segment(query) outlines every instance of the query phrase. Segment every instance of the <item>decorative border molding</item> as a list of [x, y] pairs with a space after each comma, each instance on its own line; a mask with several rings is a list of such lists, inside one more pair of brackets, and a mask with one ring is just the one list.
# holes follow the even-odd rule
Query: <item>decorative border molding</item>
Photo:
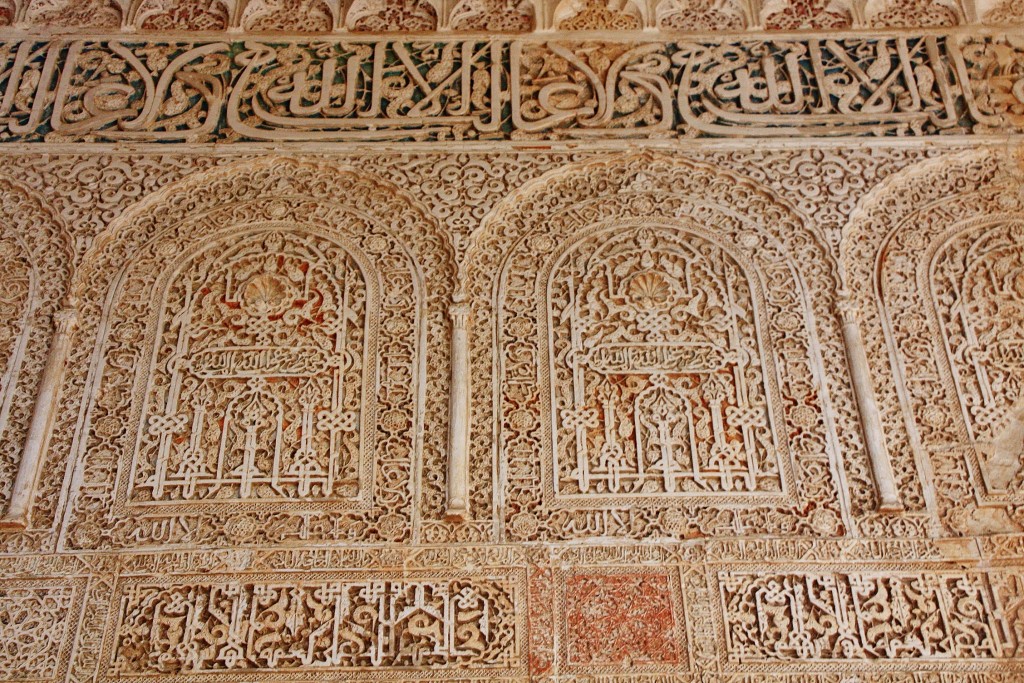
[[1024, 34], [998, 37], [966, 34], [919, 33], [896, 36], [825, 35], [775, 39], [696, 39], [676, 42], [640, 41], [431, 40], [427, 42], [318, 40], [153, 42], [109, 38], [0, 42], [0, 141], [7, 144], [156, 143], [365, 143], [374, 142], [517, 143], [634, 140], [671, 142], [689, 139], [898, 138], [991, 137], [1024, 133]]

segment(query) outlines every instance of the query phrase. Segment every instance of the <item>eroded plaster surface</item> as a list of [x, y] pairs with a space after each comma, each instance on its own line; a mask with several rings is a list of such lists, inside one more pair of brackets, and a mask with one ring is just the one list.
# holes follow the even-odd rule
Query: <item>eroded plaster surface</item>
[[16, 681], [472, 681], [936, 683], [1022, 680], [1024, 663], [1024, 43], [1013, 7], [934, 3], [798, 4], [523, 2], [146, 2], [0, 4], [0, 161], [0, 679]]

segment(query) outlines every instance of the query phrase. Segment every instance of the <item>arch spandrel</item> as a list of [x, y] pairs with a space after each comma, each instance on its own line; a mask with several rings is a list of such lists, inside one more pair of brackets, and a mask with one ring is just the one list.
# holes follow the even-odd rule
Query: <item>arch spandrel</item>
[[[447, 379], [444, 359], [427, 359], [427, 349], [445, 348], [447, 329], [435, 319], [442, 314], [453, 262], [449, 244], [429, 215], [397, 188], [366, 174], [331, 166], [276, 160], [272, 163], [238, 164], [187, 179], [141, 202], [98, 238], [74, 282], [84, 322], [73, 366], [91, 367], [78, 383], [86, 398], [73, 444], [78, 470], [60, 541], [71, 548], [144, 546], [156, 543], [275, 544], [302, 537], [341, 543], [410, 541], [418, 493], [416, 482], [422, 451], [444, 449], [423, 420], [444, 421], [443, 402], [425, 401], [425, 395], [444, 395]], [[83, 401], [81, 390], [67, 402]]]
[[[3, 484], [0, 505], [7, 506], [30, 420], [37, 387], [53, 332], [52, 317], [65, 302], [71, 276], [73, 250], [69, 233], [58, 216], [35, 191], [5, 177], [0, 177], [0, 250], [3, 316], [0, 349], [0, 367], [3, 373], [0, 393], [0, 480]], [[45, 527], [52, 513], [52, 501], [40, 495], [41, 512], [35, 516], [33, 527]], [[50, 461], [51, 468], [63, 473], [67, 461], [58, 457]]]
[[[645, 154], [574, 165], [531, 182], [497, 207], [473, 236], [466, 258], [465, 294], [473, 306], [473, 488], [478, 517], [486, 514], [487, 477], [494, 466], [505, 508], [501, 513], [505, 537], [516, 540], [604, 536], [718, 534], [741, 528], [769, 533], [801, 533], [809, 528], [836, 534], [851, 523], [833, 428], [824, 414], [829, 401], [815, 344], [815, 315], [830, 317], [829, 298], [835, 269], [820, 241], [788, 206], [750, 182], [715, 167], [659, 155]], [[579, 467], [558, 462], [551, 436], [566, 429], [557, 405], [557, 381], [546, 382], [546, 366], [572, 355], [572, 350], [547, 348], [546, 324], [561, 324], [563, 316], [548, 315], [549, 285], [539, 274], [551, 272], [566, 248], [594, 230], [616, 236], [646, 230], [667, 230], [666, 237], [692, 239], [694, 244], [715, 245], [749, 273], [749, 296], [762, 298], [753, 306], [762, 310], [756, 331], [753, 310], [742, 314], [762, 358], [774, 358], [785, 368], [754, 371], [775, 398], [765, 403], [788, 407], [772, 417], [800, 436], [787, 444], [793, 455], [780, 458], [776, 483], [755, 484], [750, 506], [741, 510], [713, 485], [700, 492], [648, 495], [641, 483], [635, 496], [581, 495], [570, 506], [560, 501], [552, 478], [568, 472], [579, 479]], [[577, 433], [601, 433], [601, 409], [583, 406], [589, 418]], [[672, 383], [687, 375], [691, 386], [701, 385], [698, 374], [680, 366]], [[768, 406], [755, 428], [769, 430]], [[704, 431], [722, 426], [706, 412]], [[817, 512], [803, 518], [798, 511], [812, 501]], [[634, 435], [623, 421], [622, 439]], [[643, 381], [656, 383], [653, 371]], [[608, 441], [599, 435], [594, 448]]]
[[843, 262], [849, 282], [870, 282], [872, 286], [853, 290], [864, 319], [870, 361], [876, 376], [893, 378], [880, 387], [881, 407], [896, 457], [919, 468], [934, 496], [931, 503], [945, 530], [956, 533], [988, 533], [1020, 530], [1023, 491], [1015, 484], [1021, 456], [1017, 429], [1021, 366], [1013, 354], [1020, 335], [1013, 312], [1020, 303], [1015, 276], [1024, 266], [1019, 244], [1024, 211], [1016, 158], [999, 151], [978, 151], [922, 164], [892, 177], [866, 197], [843, 234]]

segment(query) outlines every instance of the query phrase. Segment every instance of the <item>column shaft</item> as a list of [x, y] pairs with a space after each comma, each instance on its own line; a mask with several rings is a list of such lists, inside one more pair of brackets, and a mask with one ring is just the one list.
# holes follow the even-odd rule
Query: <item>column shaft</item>
[[842, 331], [845, 349], [851, 374], [853, 390], [860, 418], [863, 435], [871, 466], [879, 501], [879, 511], [898, 511], [903, 509], [889, 455], [886, 448], [884, 435], [858, 319], [848, 311], [842, 316]]
[[468, 323], [470, 308], [467, 303], [456, 303], [450, 309], [452, 324], [449, 449], [447, 489], [447, 516], [464, 520], [469, 514], [469, 461], [470, 417], [470, 368]]
[[40, 379], [35, 402], [18, 469], [6, 513], [0, 520], [0, 528], [21, 529], [27, 528], [39, 472], [45, 457], [61, 392], [68, 354], [74, 329], [77, 323], [76, 310], [64, 309], [53, 315], [54, 333], [45, 365]]

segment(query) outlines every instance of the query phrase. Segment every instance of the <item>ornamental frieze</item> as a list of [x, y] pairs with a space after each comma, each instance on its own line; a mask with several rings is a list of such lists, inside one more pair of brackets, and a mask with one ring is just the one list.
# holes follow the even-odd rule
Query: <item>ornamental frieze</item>
[[453, 141], [503, 141], [627, 139], [849, 137], [994, 135], [1024, 130], [1024, 35], [989, 37], [932, 33], [878, 38], [847, 34], [770, 39], [648, 41], [406, 40], [196, 41], [151, 42], [139, 39], [20, 40], [0, 43], [0, 141], [28, 143], [109, 142], [142, 143]]
[[1016, 683], [1024, 680], [1024, 48], [1020, 0], [561, 0], [0, 0], [0, 137], [0, 681], [39, 683]]

